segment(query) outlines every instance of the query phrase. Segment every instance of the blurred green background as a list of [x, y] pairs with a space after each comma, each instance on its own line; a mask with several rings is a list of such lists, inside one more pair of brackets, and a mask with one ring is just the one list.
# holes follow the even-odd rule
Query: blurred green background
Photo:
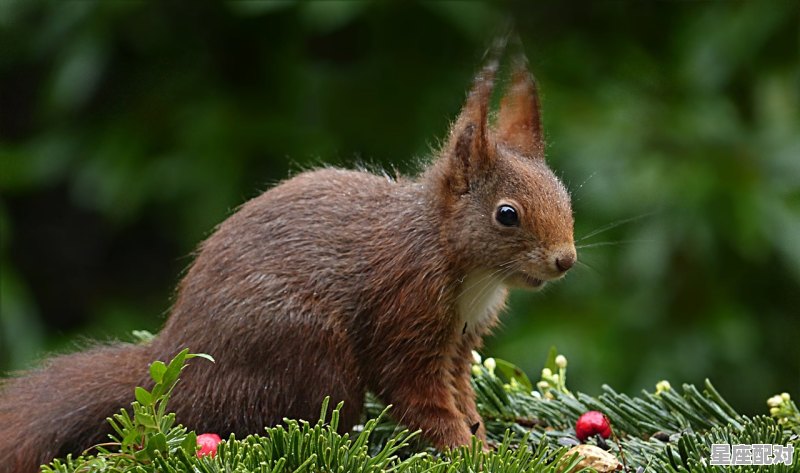
[[294, 172], [323, 163], [352, 166], [364, 161], [409, 172], [436, 146], [459, 109], [488, 43], [512, 21], [521, 37], [542, 91], [549, 162], [573, 192], [581, 265], [542, 294], [513, 294], [510, 312], [484, 352], [516, 362], [535, 377], [551, 344], [569, 357], [571, 388], [597, 394], [603, 382], [633, 394], [662, 380], [699, 383], [707, 376], [743, 412], [764, 412], [767, 396], [785, 390], [800, 396], [800, 69], [798, 58], [798, 2], [376, 2], [22, 2], [0, 1], [0, 262], [0, 371], [28, 367], [46, 353], [74, 349], [92, 339], [129, 338], [131, 329], [158, 330], [167, 314], [174, 289], [197, 244], [239, 205]]

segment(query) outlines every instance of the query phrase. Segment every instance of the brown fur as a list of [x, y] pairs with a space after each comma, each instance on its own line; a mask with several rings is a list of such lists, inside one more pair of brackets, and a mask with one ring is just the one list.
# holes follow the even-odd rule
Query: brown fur
[[[509, 287], [530, 287], [564, 274], [555, 264], [556, 258], [574, 257], [572, 212], [567, 191], [546, 165], [535, 85], [522, 62], [517, 65], [493, 130], [486, 122], [496, 65], [494, 61], [481, 72], [439, 156], [419, 178], [392, 180], [368, 173], [328, 168], [302, 173], [246, 203], [206, 240], [179, 288], [174, 308], [161, 333], [150, 344], [108, 346], [52, 359], [44, 367], [5, 381], [0, 399], [0, 451], [12, 460], [0, 463], [4, 471], [28, 472], [57, 455], [76, 452], [107, 439], [106, 418], [131, 402], [135, 385], [147, 385], [147, 365], [155, 359], [167, 360], [184, 347], [215, 356], [216, 364], [193, 360], [169, 404], [183, 424], [197, 431], [243, 436], [280, 422], [283, 417], [316, 419], [323, 396], [346, 401], [341, 426], [348, 430], [358, 419], [367, 388], [395, 406], [392, 415], [412, 429], [421, 429], [425, 437], [441, 449], [470, 442], [470, 427], [480, 423], [469, 378], [470, 353], [495, 324]], [[499, 203], [513, 203], [522, 218], [519, 227], [504, 227], [494, 220]], [[477, 436], [486, 437], [482, 424]]]

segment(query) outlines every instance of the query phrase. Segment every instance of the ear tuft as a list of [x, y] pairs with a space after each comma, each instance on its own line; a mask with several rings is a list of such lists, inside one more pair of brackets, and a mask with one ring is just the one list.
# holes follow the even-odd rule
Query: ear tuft
[[454, 152], [455, 156], [463, 167], [464, 169], [468, 169], [470, 165], [470, 159], [474, 152], [473, 150], [474, 146], [474, 137], [476, 128], [474, 124], [468, 124], [457, 138], [455, 145]]
[[486, 141], [488, 124], [488, 112], [495, 79], [498, 70], [499, 58], [493, 55], [484, 66], [473, 81], [473, 85], [469, 93], [465, 104], [452, 130], [454, 135], [459, 135], [472, 125], [478, 132], [471, 132], [475, 140], [480, 141], [485, 145]]
[[536, 157], [543, 157], [544, 145], [540, 113], [540, 102], [535, 81], [528, 69], [527, 61], [523, 54], [518, 54], [513, 60], [510, 84], [501, 102], [496, 125], [496, 136], [498, 141], [514, 149], [527, 156]]
[[495, 42], [488, 54], [488, 58], [484, 66], [475, 78], [465, 104], [451, 129], [449, 140], [445, 147], [445, 155], [449, 157], [447, 174], [450, 182], [461, 193], [466, 192], [469, 186], [470, 176], [474, 176], [481, 170], [486, 168], [491, 158], [488, 148], [489, 144], [488, 131], [488, 118], [490, 102], [500, 58], [505, 44], [504, 42]]

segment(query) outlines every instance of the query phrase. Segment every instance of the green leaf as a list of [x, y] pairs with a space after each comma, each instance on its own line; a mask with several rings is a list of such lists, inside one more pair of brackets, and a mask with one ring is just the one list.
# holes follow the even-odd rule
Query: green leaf
[[215, 364], [215, 360], [211, 355], [203, 353], [191, 353], [186, 355], [187, 360], [188, 359], [195, 358], [201, 358], [209, 361]]
[[135, 387], [135, 397], [138, 402], [143, 405], [152, 405], [152, 396], [149, 391], [142, 387]]
[[495, 358], [496, 366], [497, 370], [510, 381], [510, 380], [514, 379], [528, 391], [533, 390], [533, 385], [522, 369], [511, 363], [505, 360]]
[[147, 343], [153, 340], [155, 336], [152, 332], [145, 330], [133, 330], [132, 335], [137, 343]]
[[164, 456], [168, 455], [167, 441], [166, 437], [163, 433], [159, 432], [148, 439], [147, 442], [146, 449], [151, 458], [155, 458], [156, 454], [156, 451], [160, 452]]
[[153, 381], [157, 383], [161, 383], [163, 379], [165, 373], [167, 369], [166, 365], [161, 361], [154, 361], [150, 366], [150, 375]]
[[120, 442], [123, 446], [129, 446], [138, 444], [142, 438], [141, 434], [134, 430], [129, 430], [125, 435]]
[[188, 433], [180, 444], [180, 448], [184, 450], [188, 455], [195, 455], [197, 451], [197, 437], [196, 433], [192, 431]]
[[319, 423], [324, 424], [326, 420], [328, 406], [330, 401], [330, 396], [326, 396], [323, 400], [320, 414]]
[[558, 373], [558, 367], [555, 360], [558, 354], [558, 350], [557, 350], [556, 346], [551, 346], [544, 364], [544, 368], [550, 369], [552, 373]]
[[155, 419], [152, 415], [144, 413], [137, 413], [135, 419], [138, 424], [143, 426], [149, 429], [157, 429], [158, 425]]
[[167, 388], [167, 392], [177, 381], [180, 373], [186, 364], [184, 363], [189, 351], [188, 348], [183, 350], [170, 361], [162, 378], [162, 382]]

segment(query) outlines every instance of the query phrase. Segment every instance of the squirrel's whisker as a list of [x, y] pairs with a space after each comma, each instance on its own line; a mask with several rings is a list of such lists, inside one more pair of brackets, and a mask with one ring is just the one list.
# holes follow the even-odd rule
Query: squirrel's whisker
[[570, 191], [571, 195], [575, 196], [574, 200], [576, 201], [580, 201], [581, 196], [576, 196], [576, 194], [583, 188], [583, 186], [597, 174], [597, 171], [595, 171], [590, 174], [583, 182], [576, 187], [575, 188], [571, 188]]
[[577, 264], [581, 265], [594, 272], [595, 274], [600, 275], [601, 273], [598, 269], [588, 263], [584, 261], [579, 259], [578, 261], [577, 259]]
[[642, 219], [653, 215], [658, 212], [653, 211], [635, 216], [615, 221], [608, 224], [602, 226], [575, 240], [576, 243], [578, 243], [602, 233], [618, 227], [622, 225]]
[[581, 245], [576, 245], [576, 249], [585, 249], [597, 247], [608, 246], [615, 246], [632, 243], [645, 242], [651, 242], [654, 240], [642, 239], [632, 239], [628, 240], [608, 241], [592, 243]]

